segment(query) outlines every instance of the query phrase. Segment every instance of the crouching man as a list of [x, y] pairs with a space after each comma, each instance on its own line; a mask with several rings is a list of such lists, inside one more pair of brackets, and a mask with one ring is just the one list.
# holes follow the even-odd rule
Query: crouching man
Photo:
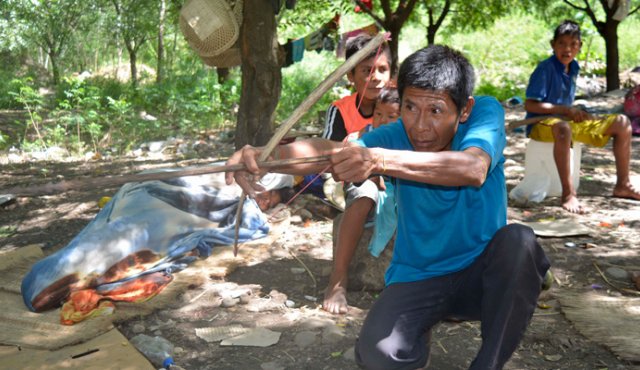
[[[501, 369], [518, 346], [531, 319], [549, 262], [530, 228], [520, 225], [506, 225], [507, 202], [502, 153], [505, 145], [504, 112], [494, 97], [473, 97], [474, 71], [467, 59], [457, 51], [438, 45], [419, 50], [404, 61], [399, 71], [398, 88], [401, 100], [401, 118], [396, 122], [385, 125], [346, 145], [322, 139], [311, 139], [277, 147], [273, 157], [282, 158], [330, 155], [332, 165], [330, 170], [337, 180], [359, 182], [374, 174], [395, 177], [398, 225], [393, 257], [386, 274], [386, 287], [367, 315], [356, 346], [356, 360], [361, 367], [368, 369], [414, 369], [424, 367], [428, 362], [430, 331], [436, 323], [451, 316], [481, 321], [482, 345], [470, 369]], [[257, 191], [253, 179], [264, 173], [256, 164], [261, 148], [247, 146], [230, 157], [228, 164], [244, 163], [249, 170], [226, 174], [228, 183], [235, 179], [250, 195]], [[325, 164], [305, 164], [285, 169], [288, 173], [303, 174], [321, 171]]]

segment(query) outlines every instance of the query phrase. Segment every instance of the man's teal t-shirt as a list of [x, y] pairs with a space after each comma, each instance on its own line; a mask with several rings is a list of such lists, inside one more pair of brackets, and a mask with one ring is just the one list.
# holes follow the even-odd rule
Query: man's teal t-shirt
[[[397, 178], [396, 195], [398, 215], [398, 228], [392, 260], [386, 274], [386, 284], [417, 281], [456, 272], [470, 265], [483, 251], [498, 230], [506, 225], [507, 197], [503, 166], [504, 162], [503, 150], [506, 144], [503, 109], [496, 99], [491, 97], [476, 97], [476, 103], [468, 120], [460, 124], [451, 144], [451, 151], [462, 151], [471, 147], [479, 147], [491, 157], [491, 165], [486, 180], [480, 188], [468, 186], [456, 187], [433, 185]], [[356, 142], [369, 148], [378, 147], [396, 150], [414, 150], [409, 140], [401, 119], [396, 122], [385, 125], [364, 135]]]

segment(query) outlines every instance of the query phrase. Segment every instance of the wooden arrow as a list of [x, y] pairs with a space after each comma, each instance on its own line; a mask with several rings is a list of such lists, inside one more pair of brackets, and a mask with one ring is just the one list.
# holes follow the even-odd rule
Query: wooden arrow
[[[23, 187], [15, 187], [0, 190], [0, 195], [9, 195], [15, 197], [33, 197], [91, 188], [113, 188], [131, 182], [138, 182], [156, 180], [165, 180], [178, 177], [193, 176], [215, 173], [233, 171], [237, 171], [245, 169], [244, 163], [234, 165], [208, 165], [199, 167], [157, 172], [144, 173], [107, 177], [77, 179], [39, 185]], [[289, 167], [300, 164], [317, 163], [329, 163], [329, 156], [286, 159], [270, 161], [258, 161], [258, 167], [271, 170], [276, 173], [278, 169]]]

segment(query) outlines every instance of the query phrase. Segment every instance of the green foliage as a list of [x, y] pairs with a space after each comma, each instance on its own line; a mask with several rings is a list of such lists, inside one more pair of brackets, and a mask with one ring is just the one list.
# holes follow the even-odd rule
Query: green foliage
[[538, 62], [550, 55], [549, 37], [548, 28], [544, 22], [529, 15], [522, 15], [514, 14], [502, 18], [489, 28], [463, 34], [457, 34], [447, 38], [447, 43], [463, 52], [470, 59], [476, 70], [477, 76], [477, 93], [496, 96], [500, 101], [515, 95], [523, 95], [529, 77]]
[[28, 113], [29, 119], [25, 124], [25, 129], [23, 137], [23, 142], [28, 142], [28, 131], [30, 127], [33, 127], [37, 139], [33, 141], [33, 146], [40, 148], [46, 146], [40, 127], [42, 122], [42, 118], [40, 112], [43, 106], [43, 98], [32, 84], [33, 80], [29, 78], [24, 79], [16, 79], [11, 81], [11, 91], [8, 93], [14, 98], [15, 102], [25, 109]]
[[15, 94], [17, 93], [16, 86], [11, 86], [15, 84], [15, 71], [8, 71], [0, 68], [0, 109], [23, 109], [23, 105], [15, 99]]
[[[336, 58], [334, 53], [324, 52], [319, 53], [313, 52], [307, 52], [304, 59], [300, 62], [283, 69], [283, 84], [281, 98], [276, 112], [277, 116], [277, 121], [282, 121], [287, 118], [300, 103], [334, 70], [340, 65], [341, 61]], [[300, 121], [300, 123], [306, 123], [317, 118], [318, 113], [326, 110], [332, 102], [338, 98], [338, 89], [334, 89], [323, 96], [315, 105]]]
[[[241, 91], [241, 69], [233, 68], [228, 78], [220, 84], [216, 70], [207, 68], [187, 45], [177, 26], [178, 12], [182, 2], [168, 2], [169, 10], [165, 24], [166, 78], [159, 84], [141, 78], [139, 87], [133, 89], [129, 81], [115, 79], [109, 67], [117, 65], [129, 67], [127, 45], [135, 48], [141, 77], [156, 64], [157, 1], [115, 0], [92, 2], [4, 0], [0, 7], [0, 109], [24, 109], [28, 114], [26, 119], [0, 134], [0, 148], [17, 145], [24, 149], [41, 149], [50, 146], [62, 146], [76, 153], [91, 150], [121, 152], [134, 147], [145, 141], [165, 139], [170, 136], [193, 137], [201, 131], [235, 125]], [[559, 0], [526, 0], [522, 2], [474, 2], [452, 1], [455, 6], [438, 33], [437, 42], [448, 44], [463, 51], [472, 61], [478, 74], [476, 93], [493, 95], [502, 101], [514, 95], [523, 95], [530, 74], [537, 63], [550, 54], [549, 40], [556, 24], [566, 18], [576, 19], [582, 26], [584, 46], [578, 58], [583, 66], [583, 73], [604, 74], [605, 43], [584, 13], [571, 8]], [[280, 42], [305, 36], [340, 13], [340, 33], [373, 23], [370, 15], [354, 12], [354, 1], [348, 0], [310, 2], [298, 1], [295, 10], [282, 9], [278, 17], [278, 35]], [[282, 122], [341, 62], [333, 53], [306, 52], [303, 61], [283, 69], [282, 94], [276, 113], [276, 123]], [[443, 0], [421, 0], [400, 38], [400, 59], [426, 44], [426, 6], [442, 9]], [[640, 39], [636, 36], [640, 25], [640, 12], [619, 24], [620, 70], [635, 67], [640, 59]], [[301, 125], [315, 122], [324, 110], [346, 90], [339, 83], [319, 101], [301, 120]], [[49, 51], [54, 51], [61, 81], [52, 94], [44, 93], [51, 88], [43, 79], [54, 71]], [[68, 77], [83, 71], [92, 71], [93, 75], [85, 79]], [[519, 7], [539, 6], [536, 12], [517, 13]], [[376, 14], [383, 14], [379, 1], [374, 1]], [[511, 14], [494, 20], [509, 9]], [[390, 1], [394, 10], [398, 1]], [[119, 15], [114, 4], [121, 6]]]
[[632, 68], [640, 65], [640, 39], [639, 35], [640, 25], [640, 16], [636, 15], [635, 17], [629, 18], [620, 24], [619, 29], [619, 38], [620, 64], [621, 70]]
[[[284, 44], [287, 39], [296, 39], [305, 36], [319, 27], [331, 20], [337, 14], [353, 13], [354, 2], [346, 0], [334, 1], [336, 0], [317, 0], [315, 1], [298, 1], [294, 10], [288, 10], [283, 8], [279, 15], [278, 28], [278, 35], [280, 42]], [[341, 17], [341, 23], [344, 23], [344, 17]]]

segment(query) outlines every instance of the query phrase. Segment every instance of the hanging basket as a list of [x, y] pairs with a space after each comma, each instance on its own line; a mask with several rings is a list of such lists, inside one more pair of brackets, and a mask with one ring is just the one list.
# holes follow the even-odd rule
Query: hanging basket
[[[201, 58], [209, 58], [219, 56], [234, 46], [239, 36], [240, 29], [240, 25], [242, 21], [242, 1], [238, 0], [234, 1], [216, 0], [187, 0], [180, 11], [179, 24], [181, 30], [191, 48], [198, 53]], [[228, 57], [222, 59], [228, 59]]]
[[200, 56], [203, 62], [207, 65], [213, 67], [224, 68], [228, 68], [240, 65], [241, 63], [241, 55], [239, 47], [233, 47], [218, 55], [210, 57]]

